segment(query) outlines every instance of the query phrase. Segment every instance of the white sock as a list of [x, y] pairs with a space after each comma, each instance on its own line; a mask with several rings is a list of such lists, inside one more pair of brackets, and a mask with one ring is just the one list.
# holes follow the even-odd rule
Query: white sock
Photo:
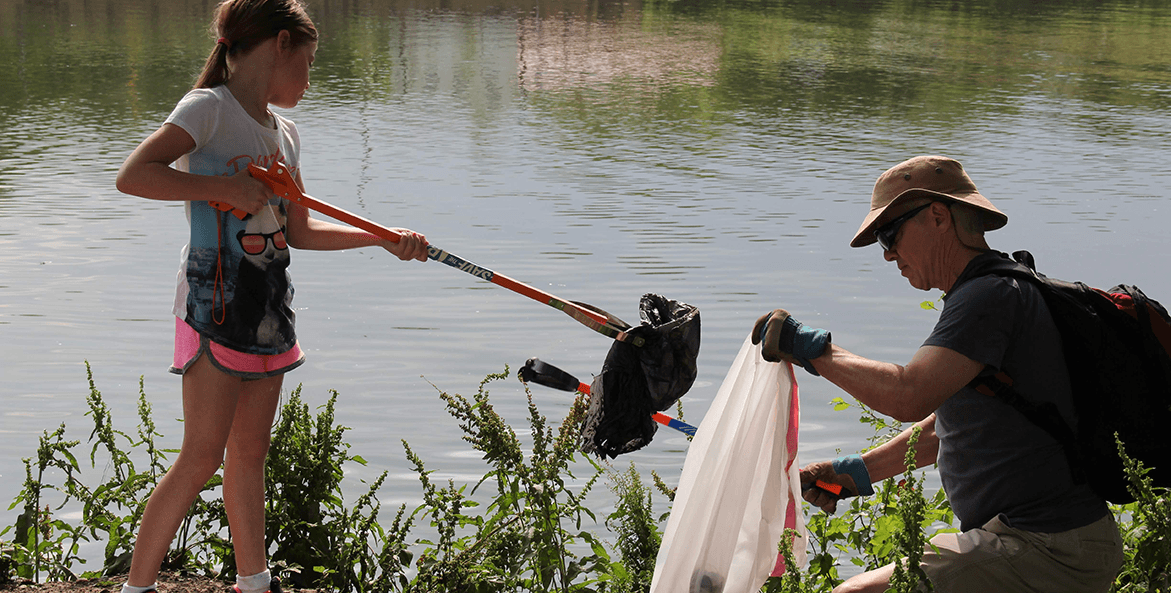
[[248, 577], [237, 575], [236, 584], [237, 588], [243, 593], [266, 593], [269, 589], [271, 582], [271, 574], [268, 569], [262, 572]]
[[157, 581], [156, 583], [146, 587], [139, 587], [131, 586], [127, 583], [124, 583], [121, 590], [121, 593], [146, 593], [149, 591], [157, 591]]

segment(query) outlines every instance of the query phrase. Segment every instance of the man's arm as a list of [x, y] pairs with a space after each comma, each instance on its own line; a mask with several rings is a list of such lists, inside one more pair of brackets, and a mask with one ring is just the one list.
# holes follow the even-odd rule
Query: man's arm
[[863, 454], [862, 458], [873, 482], [879, 482], [906, 472], [905, 459], [911, 433], [918, 426], [921, 432], [916, 444], [915, 453], [915, 463], [917, 468], [922, 468], [935, 463], [939, 447], [939, 441], [935, 431], [936, 415], [932, 414], [885, 443]]
[[[905, 459], [912, 428], [906, 430], [887, 442], [861, 456], [861, 467], [845, 465], [841, 466], [843, 474], [838, 474], [838, 462], [846, 459], [816, 462], [803, 467], [800, 472], [804, 499], [830, 513], [836, 512], [836, 502], [842, 498], [870, 492], [869, 484], [858, 484], [856, 480], [863, 479], [873, 484], [906, 472]], [[931, 414], [925, 419], [915, 424], [922, 429], [915, 448], [915, 465], [919, 468], [934, 464], [938, 453], [939, 441], [935, 431], [935, 415]], [[841, 485], [843, 491], [836, 495], [828, 490], [818, 487], [809, 487], [820, 481]]]
[[821, 375], [864, 404], [878, 412], [904, 422], [917, 422], [928, 417], [946, 400], [978, 375], [984, 365], [948, 348], [933, 346], [922, 346], [906, 366], [870, 360], [852, 353], [832, 343], [822, 355], [811, 361]]

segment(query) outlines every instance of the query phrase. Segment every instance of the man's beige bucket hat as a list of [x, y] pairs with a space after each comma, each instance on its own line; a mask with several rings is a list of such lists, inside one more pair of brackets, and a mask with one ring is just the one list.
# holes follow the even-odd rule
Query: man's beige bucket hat
[[914, 198], [925, 197], [969, 204], [981, 212], [985, 231], [999, 229], [1007, 224], [1008, 217], [992, 205], [988, 199], [981, 195], [958, 161], [943, 156], [919, 156], [905, 161], [889, 169], [877, 179], [871, 198], [871, 209], [851, 242], [851, 247], [863, 247], [877, 242], [873, 232], [892, 217], [883, 216], [887, 209]]

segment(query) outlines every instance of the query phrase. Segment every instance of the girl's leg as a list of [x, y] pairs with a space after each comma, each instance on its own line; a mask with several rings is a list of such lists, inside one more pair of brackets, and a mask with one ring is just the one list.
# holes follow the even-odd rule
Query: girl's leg
[[228, 438], [224, 470], [223, 498], [229, 521], [238, 574], [244, 576], [254, 575], [267, 570], [267, 551], [265, 547], [265, 461], [269, 446], [273, 420], [278, 406], [283, 377], [278, 376], [245, 383], [236, 409], [231, 432]]
[[156, 582], [159, 569], [173, 538], [195, 498], [221, 465], [237, 407], [242, 381], [221, 372], [210, 363], [206, 356], [202, 356], [183, 375], [184, 434], [181, 451], [150, 497], [143, 516], [134, 550], [128, 584], [135, 586], [148, 586]]

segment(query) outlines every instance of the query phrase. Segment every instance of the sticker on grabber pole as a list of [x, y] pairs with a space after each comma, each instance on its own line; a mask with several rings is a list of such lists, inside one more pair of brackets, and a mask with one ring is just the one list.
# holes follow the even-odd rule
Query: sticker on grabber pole
[[490, 282], [495, 274], [490, 270], [481, 267], [460, 257], [437, 248], [433, 247], [429, 247], [429, 258]]

